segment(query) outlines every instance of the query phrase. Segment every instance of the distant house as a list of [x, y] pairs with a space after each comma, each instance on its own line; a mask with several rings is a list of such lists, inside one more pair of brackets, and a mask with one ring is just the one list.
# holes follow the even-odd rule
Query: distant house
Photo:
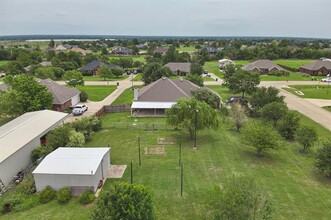
[[157, 53], [163, 55], [168, 51], [168, 48], [162, 47], [157, 47], [154, 49], [154, 53]]
[[191, 91], [197, 89], [206, 89], [210, 91], [219, 96], [211, 90], [207, 88], [201, 88], [189, 81], [184, 79], [171, 79], [164, 77], [146, 86], [139, 90], [136, 87], [134, 90], [134, 97], [133, 102], [131, 106], [131, 116], [142, 116], [163, 117], [165, 114], [165, 110], [170, 108], [176, 103], [178, 99], [183, 98], [192, 98]]
[[84, 55], [89, 54], [87, 53], [91, 53], [93, 52], [89, 50], [85, 50], [78, 47], [75, 48], [70, 49], [70, 51], [72, 51], [80, 53]]
[[65, 86], [60, 85], [54, 81], [50, 79], [37, 79], [37, 80], [40, 84], [45, 86], [50, 93], [52, 94], [53, 100], [52, 106], [52, 110], [61, 111], [63, 111], [69, 108], [69, 107], [77, 105], [80, 101], [80, 93], [81, 93], [78, 89], [74, 88], [70, 88]]
[[[52, 63], [49, 61], [45, 61], [41, 62], [37, 65], [44, 66], [42, 67], [52, 66]], [[25, 72], [29, 72], [31, 69], [31, 65], [28, 66], [23, 68], [24, 73]]]
[[64, 47], [68, 50], [75, 49], [73, 48], [78, 48], [78, 45], [76, 45], [64, 44], [63, 47]]
[[286, 71], [285, 69], [269, 60], [258, 60], [251, 63], [247, 64], [242, 67], [242, 69], [248, 71], [259, 72], [262, 74], [269, 74], [269, 72], [280, 71]]
[[95, 60], [78, 69], [80, 71], [84, 74], [82, 75], [97, 75], [99, 74], [99, 70], [101, 66], [104, 66], [110, 68], [122, 68], [114, 64], [106, 64], [98, 60]]
[[96, 192], [101, 181], [108, 177], [108, 171], [110, 163], [109, 148], [86, 148], [78, 147], [74, 148], [60, 147], [46, 156], [32, 173], [34, 178], [37, 192], [41, 191], [48, 186], [51, 186], [53, 189], [58, 190], [65, 187], [69, 187], [74, 195], [78, 195], [89, 188], [94, 192]]
[[225, 67], [225, 66], [230, 64], [234, 64], [234, 62], [232, 60], [228, 59], [220, 59], [222, 60], [218, 60], [219, 68], [221, 69]]
[[147, 43], [143, 44], [139, 44], [135, 46], [140, 50], [148, 49], [147, 48]]
[[167, 67], [172, 71], [174, 75], [183, 76], [185, 76], [191, 73], [190, 72], [191, 63], [185, 62], [171, 62], [164, 65]]
[[209, 54], [214, 54], [218, 52], [218, 49], [214, 47], [210, 46], [206, 46], [205, 48]]
[[132, 50], [125, 47], [118, 47], [120, 48], [115, 48], [117, 49], [112, 50], [112, 54], [123, 55], [132, 55], [133, 51], [132, 53]]
[[317, 60], [317, 61], [301, 66], [299, 70], [300, 72], [305, 73], [312, 75], [317, 75], [321, 74], [322, 75], [326, 75], [331, 74], [331, 61], [325, 61]]
[[55, 47], [54, 51], [67, 51], [68, 49], [62, 45], [57, 45], [59, 46]]
[[[47, 143], [46, 134], [57, 126], [62, 125], [68, 114], [65, 113], [47, 110], [28, 112], [0, 127], [0, 183], [2, 182], [5, 186], [9, 184], [19, 172], [23, 170], [31, 164], [31, 152], [38, 146]], [[1, 190], [1, 184], [0, 185], [0, 192]]]

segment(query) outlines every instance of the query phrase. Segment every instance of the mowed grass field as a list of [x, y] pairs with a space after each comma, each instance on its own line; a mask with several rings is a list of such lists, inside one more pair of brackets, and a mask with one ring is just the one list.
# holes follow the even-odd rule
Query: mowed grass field
[[192, 53], [198, 50], [193, 46], [187, 46], [189, 47], [182, 45], [181, 44], [179, 48], [175, 48], [180, 52], [183, 52]]
[[[290, 85], [291, 88], [283, 88], [287, 91], [292, 93], [293, 94], [302, 98], [324, 99], [331, 99], [331, 87], [330, 89], [327, 83], [320, 82], [318, 85]], [[300, 95], [294, 91], [300, 91], [305, 95]]]
[[85, 91], [88, 95], [88, 100], [93, 101], [101, 101], [113, 92], [116, 88], [116, 86], [77, 86], [75, 87], [81, 91]]
[[[124, 121], [129, 123], [144, 122], [163, 123], [165, 119], [138, 118], [136, 122], [134, 118], [128, 117], [129, 113], [106, 114], [102, 119], [104, 126], [103, 130], [95, 134], [90, 142], [85, 145], [90, 147], [111, 146], [111, 160], [114, 165], [126, 164], [128, 167], [122, 179], [107, 181], [103, 191], [116, 181], [130, 182], [129, 163], [133, 161], [133, 183], [143, 184], [153, 191], [157, 219], [213, 219], [208, 204], [208, 191], [215, 186], [223, 184], [226, 179], [235, 175], [240, 175], [253, 177], [260, 187], [265, 189], [273, 204], [273, 219], [328, 219], [331, 215], [331, 181], [318, 173], [313, 166], [313, 150], [305, 155], [298, 153], [299, 147], [295, 142], [283, 144], [283, 149], [267, 153], [265, 157], [261, 158], [256, 157], [255, 148], [243, 145], [240, 140], [241, 134], [234, 131], [232, 124], [227, 120], [223, 122], [218, 130], [211, 130], [199, 131], [197, 135], [198, 150], [192, 151], [193, 143], [186, 130], [153, 130], [116, 129], [106, 126], [118, 121]], [[90, 214], [96, 205], [82, 206], [74, 200], [67, 205], [60, 205], [54, 201], [48, 204], [42, 205], [20, 213], [12, 213], [1, 217], [6, 219], [90, 219]], [[177, 145], [165, 145], [165, 156], [144, 155], [144, 147], [157, 145], [157, 140], [161, 137], [173, 137], [177, 139]], [[180, 140], [182, 144], [182, 159], [184, 166], [184, 172], [183, 197], [180, 197], [180, 170], [178, 164], [178, 144]], [[302, 123], [318, 127], [319, 136], [331, 135], [329, 131], [304, 117]], [[138, 167], [138, 150], [137, 137], [141, 137], [142, 161], [142, 166]], [[315, 149], [320, 145], [316, 144]]]
[[115, 59], [124, 58], [132, 58], [133, 60], [133, 62], [138, 61], [143, 62], [141, 63], [146, 63], [145, 57], [144, 55], [140, 55], [124, 56], [116, 56], [113, 55], [109, 56], [109, 62], [111, 62]]
[[103, 77], [99, 76], [85, 76], [83, 77], [84, 81], [118, 81], [123, 80], [129, 77], [129, 75], [124, 75], [117, 77], [109, 78], [105, 80]]
[[302, 60], [294, 59], [280, 59], [278, 60], [273, 60], [276, 64], [286, 66], [291, 68], [298, 69], [302, 66], [309, 63], [316, 61], [317, 60], [306, 59]]

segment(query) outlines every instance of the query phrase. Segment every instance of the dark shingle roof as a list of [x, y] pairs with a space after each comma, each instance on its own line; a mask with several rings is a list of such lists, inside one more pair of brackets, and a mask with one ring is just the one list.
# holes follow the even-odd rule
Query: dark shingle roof
[[317, 61], [301, 66], [301, 68], [307, 69], [309, 70], [316, 71], [324, 67], [329, 70], [331, 70], [331, 61], [325, 61], [317, 60]]
[[81, 71], [92, 71], [101, 66], [105, 66], [109, 68], [120, 68], [120, 67], [114, 64], [106, 64], [98, 60], [95, 60], [90, 63], [78, 69]]
[[162, 47], [156, 47], [154, 50], [155, 53], [162, 53], [160, 54], [165, 53], [168, 51], [168, 48]]
[[53, 98], [53, 104], [62, 104], [66, 102], [76, 95], [80, 94], [80, 92], [78, 89], [74, 88], [69, 88], [65, 86], [62, 86], [50, 79], [44, 79], [46, 80], [40, 79], [36, 79], [39, 83], [45, 86], [46, 86], [47, 90], [52, 94]]
[[191, 93], [192, 90], [199, 88], [200, 87], [196, 85], [187, 80], [183, 79], [177, 79], [173, 80], [166, 77], [164, 77], [144, 87], [139, 91], [138, 100], [138, 101], [161, 102], [175, 102], [180, 98], [189, 98], [192, 96]]
[[169, 68], [170, 70], [174, 72], [175, 71], [180, 70], [180, 71], [189, 73], [190, 71], [190, 69], [191, 63], [183, 62], [169, 62], [171, 63], [167, 63], [165, 66]]
[[244, 70], [251, 71], [255, 69], [266, 69], [270, 70], [276, 68], [276, 69], [281, 71], [285, 71], [285, 69], [276, 64], [269, 60], [258, 60], [251, 63], [247, 64], [242, 67]]

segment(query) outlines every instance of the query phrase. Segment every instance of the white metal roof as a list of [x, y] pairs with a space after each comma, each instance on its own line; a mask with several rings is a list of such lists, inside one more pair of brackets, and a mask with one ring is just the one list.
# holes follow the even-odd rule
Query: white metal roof
[[109, 148], [72, 148], [60, 147], [45, 157], [41, 163], [37, 167], [33, 172], [33, 174], [59, 174], [82, 175], [94, 175], [103, 158], [105, 154], [109, 155]]
[[63, 120], [68, 114], [49, 110], [41, 110], [43, 111], [38, 111], [26, 113], [19, 117], [15, 119], [0, 127], [0, 163], [6, 159], [35, 138], [42, 133], [49, 129], [56, 124]]
[[131, 104], [131, 109], [169, 109], [177, 102], [149, 102], [137, 101], [133, 101], [132, 106]]

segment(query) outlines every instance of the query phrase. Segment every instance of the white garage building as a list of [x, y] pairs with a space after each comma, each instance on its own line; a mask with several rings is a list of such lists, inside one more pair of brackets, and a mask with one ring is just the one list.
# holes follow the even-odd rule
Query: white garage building
[[64, 187], [70, 187], [75, 195], [77, 195], [88, 188], [93, 190], [95, 192], [98, 188], [99, 182], [107, 177], [110, 161], [109, 152], [110, 148], [64, 148], [62, 147], [57, 149], [45, 157], [43, 160], [33, 172], [35, 182], [37, 191], [41, 191], [47, 186], [51, 186], [53, 189], [58, 190]]
[[68, 114], [49, 110], [43, 110], [41, 111], [29, 112], [15, 119], [0, 127], [0, 180], [5, 186], [9, 184], [17, 174], [31, 164], [31, 151], [45, 142], [45, 136], [49, 131], [58, 126], [61, 125]]

